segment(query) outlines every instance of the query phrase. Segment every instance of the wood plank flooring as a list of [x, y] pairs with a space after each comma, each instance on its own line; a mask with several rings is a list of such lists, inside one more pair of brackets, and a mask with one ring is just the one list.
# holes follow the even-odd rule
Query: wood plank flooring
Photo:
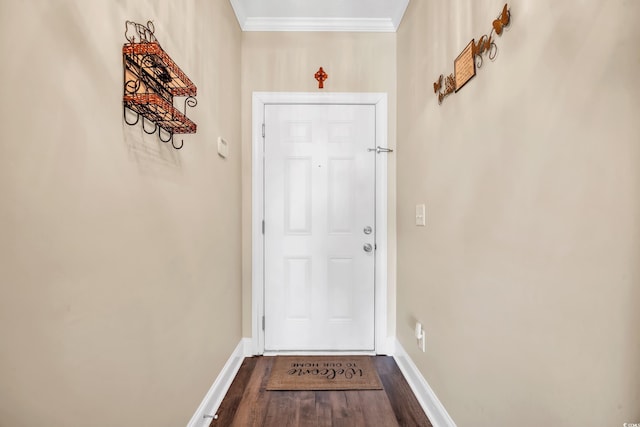
[[384, 356], [374, 356], [373, 361], [383, 385], [384, 390], [324, 391], [267, 391], [265, 388], [275, 357], [253, 357], [245, 359], [218, 411], [218, 418], [211, 422], [210, 427], [380, 427], [433, 427], [430, 423], [392, 357]]

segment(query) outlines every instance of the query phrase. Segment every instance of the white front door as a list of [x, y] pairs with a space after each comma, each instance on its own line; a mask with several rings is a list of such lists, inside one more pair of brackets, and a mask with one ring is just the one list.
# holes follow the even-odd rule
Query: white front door
[[375, 153], [370, 151], [376, 145], [375, 106], [371, 105], [265, 105], [264, 172], [264, 214], [265, 224], [264, 241], [265, 351], [373, 351], [375, 344]]

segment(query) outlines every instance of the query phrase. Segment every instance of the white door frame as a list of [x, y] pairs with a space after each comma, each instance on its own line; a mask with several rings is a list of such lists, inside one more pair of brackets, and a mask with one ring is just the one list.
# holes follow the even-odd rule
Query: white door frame
[[[264, 236], [262, 232], [262, 223], [264, 216], [264, 194], [263, 125], [265, 104], [329, 104], [374, 105], [376, 122], [375, 141], [376, 147], [387, 147], [388, 119], [387, 93], [296, 93], [274, 92], [254, 92], [252, 99], [252, 280], [252, 334], [253, 338], [252, 353], [258, 355], [264, 353], [264, 333], [262, 321], [264, 314]], [[387, 174], [387, 154], [376, 154], [376, 203], [375, 210], [376, 225], [375, 280], [375, 352], [379, 354], [389, 354], [390, 350], [387, 345]]]

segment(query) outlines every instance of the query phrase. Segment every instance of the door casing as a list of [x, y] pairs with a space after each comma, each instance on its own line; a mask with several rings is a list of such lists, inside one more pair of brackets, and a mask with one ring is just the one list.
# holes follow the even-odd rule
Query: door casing
[[[324, 93], [254, 92], [252, 99], [252, 273], [252, 352], [256, 355], [264, 354], [264, 332], [263, 327], [264, 305], [264, 237], [262, 233], [262, 223], [264, 216], [264, 187], [263, 134], [264, 106], [270, 104], [336, 104], [375, 105], [376, 127], [375, 131], [376, 147], [387, 147], [388, 117], [387, 93]], [[391, 349], [387, 342], [387, 167], [387, 153], [376, 154], [376, 216], [375, 287], [375, 354], [389, 354]]]

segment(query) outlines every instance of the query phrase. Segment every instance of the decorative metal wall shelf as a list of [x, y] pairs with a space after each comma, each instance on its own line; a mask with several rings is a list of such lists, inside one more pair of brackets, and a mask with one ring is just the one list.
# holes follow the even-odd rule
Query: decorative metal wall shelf
[[[182, 139], [179, 147], [174, 140], [174, 134], [185, 134], [196, 133], [197, 125], [186, 116], [186, 109], [197, 105], [196, 95], [198, 90], [193, 83], [162, 48], [154, 35], [154, 25], [150, 20], [146, 26], [130, 21], [125, 22], [125, 37], [129, 43], [123, 45], [124, 82], [123, 109], [124, 121], [129, 125], [136, 125], [142, 117], [142, 128], [145, 133], [152, 134], [157, 131], [159, 139], [164, 142], [171, 142], [175, 150], [183, 147]], [[179, 111], [174, 105], [174, 96], [187, 97], [184, 102], [184, 112]], [[146, 122], [153, 122], [153, 129], [148, 131]], [[135, 114], [135, 120], [131, 119]]]

